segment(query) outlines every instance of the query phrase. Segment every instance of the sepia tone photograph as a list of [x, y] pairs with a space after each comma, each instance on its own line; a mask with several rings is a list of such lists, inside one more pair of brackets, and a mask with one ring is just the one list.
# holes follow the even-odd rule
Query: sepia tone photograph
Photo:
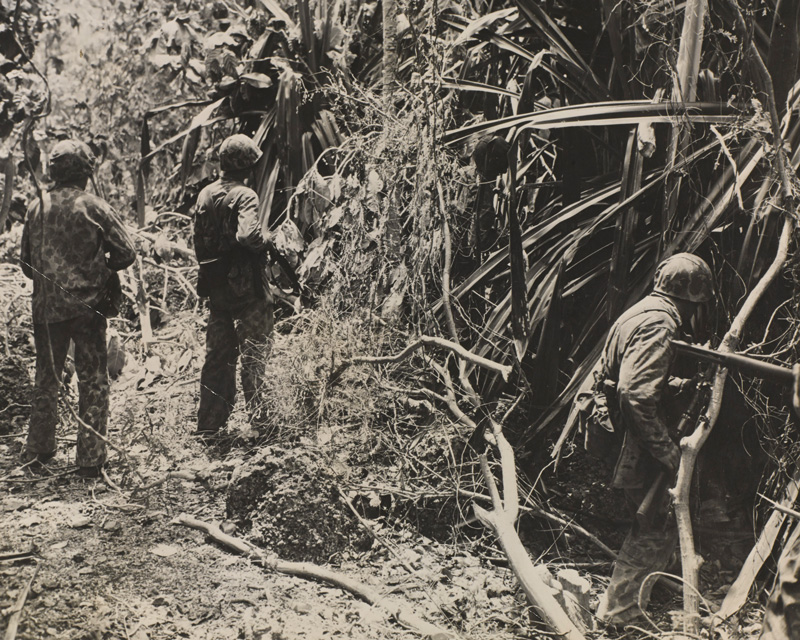
[[3, 640], [699, 640], [800, 640], [800, 178], [800, 0], [0, 0], [0, 631]]

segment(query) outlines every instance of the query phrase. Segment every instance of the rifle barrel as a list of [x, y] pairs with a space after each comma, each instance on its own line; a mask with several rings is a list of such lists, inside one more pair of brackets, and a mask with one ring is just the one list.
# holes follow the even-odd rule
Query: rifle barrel
[[722, 352], [677, 340], [673, 340], [672, 344], [676, 347], [677, 351], [699, 359], [752, 374], [767, 379], [789, 384], [794, 382], [793, 369], [777, 365], [739, 354]]

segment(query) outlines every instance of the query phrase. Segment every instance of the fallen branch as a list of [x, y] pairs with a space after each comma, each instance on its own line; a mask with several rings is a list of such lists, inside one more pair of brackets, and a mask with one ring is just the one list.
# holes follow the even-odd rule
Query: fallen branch
[[568, 640], [584, 640], [584, 635], [576, 624], [583, 625], [583, 621], [572, 619], [557, 601], [552, 587], [545, 583], [540, 572], [533, 563], [527, 551], [520, 540], [515, 527], [516, 520], [519, 509], [516, 472], [513, 450], [503, 434], [499, 424], [492, 420], [493, 440], [500, 453], [501, 470], [503, 479], [504, 499], [500, 495], [485, 454], [480, 456], [481, 469], [494, 507], [492, 511], [488, 511], [473, 503], [473, 511], [483, 524], [493, 530], [505, 552], [511, 568], [530, 602], [545, 622], [560, 636]]
[[453, 342], [442, 338], [430, 336], [422, 336], [397, 354], [388, 356], [365, 356], [352, 358], [343, 362], [339, 366], [331, 375], [329, 379], [329, 385], [336, 381], [348, 367], [357, 364], [388, 364], [401, 362], [421, 348], [427, 346], [436, 346], [449, 350], [468, 362], [499, 374], [507, 381], [512, 371], [511, 366], [501, 364], [478, 355]]
[[443, 640], [457, 637], [454, 633], [440, 628], [424, 620], [408, 609], [407, 605], [385, 597], [367, 585], [340, 574], [311, 563], [289, 562], [267, 557], [261, 550], [244, 540], [225, 534], [215, 525], [204, 522], [185, 514], [180, 514], [173, 523], [202, 531], [212, 538], [215, 542], [264, 565], [268, 569], [285, 574], [327, 583], [347, 591], [360, 598], [369, 604], [383, 609], [388, 613], [401, 625], [412, 629], [423, 636], [430, 636]]
[[489, 469], [485, 454], [480, 456], [481, 466], [495, 507], [493, 511], [488, 511], [477, 505], [473, 504], [473, 510], [482, 523], [493, 531], [500, 542], [507, 557], [511, 568], [530, 602], [544, 621], [560, 636], [569, 640], [584, 640], [584, 635], [556, 600], [550, 587], [542, 580], [526, 550], [519, 539], [513, 522], [506, 514], [496, 485]]
[[21, 591], [13, 608], [11, 609], [5, 633], [4, 640], [14, 640], [17, 632], [23, 609], [32, 585], [39, 572], [40, 565], [37, 563], [33, 574], [22, 591]]
[[425, 388], [421, 389], [423, 393], [444, 403], [457, 420], [474, 432], [478, 429], [477, 423], [464, 412], [458, 404], [452, 379], [449, 372], [446, 367], [438, 364], [438, 363], [430, 359], [429, 364], [439, 375], [445, 386], [446, 394], [443, 396]]

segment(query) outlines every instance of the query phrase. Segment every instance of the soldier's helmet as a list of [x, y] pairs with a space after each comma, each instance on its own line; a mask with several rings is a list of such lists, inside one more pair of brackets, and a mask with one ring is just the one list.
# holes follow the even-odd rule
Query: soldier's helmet
[[656, 271], [653, 291], [680, 299], [698, 303], [710, 301], [713, 297], [713, 275], [707, 263], [699, 257], [689, 253], [679, 253], [668, 258], [659, 265]]
[[50, 176], [56, 183], [70, 182], [90, 177], [94, 169], [95, 159], [94, 155], [88, 146], [82, 142], [75, 140], [62, 140], [55, 145], [50, 153], [49, 166]]
[[222, 171], [234, 171], [248, 169], [255, 165], [262, 156], [262, 152], [252, 139], [243, 134], [236, 134], [225, 139], [221, 145], [219, 153], [220, 167]]

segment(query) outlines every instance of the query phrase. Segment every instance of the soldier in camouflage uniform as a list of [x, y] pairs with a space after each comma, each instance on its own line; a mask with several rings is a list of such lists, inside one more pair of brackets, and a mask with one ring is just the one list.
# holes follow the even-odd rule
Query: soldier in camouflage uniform
[[[760, 640], [800, 640], [800, 523], [795, 522], [793, 530], [785, 544], [778, 564], [775, 585], [765, 608], [762, 631]], [[800, 417], [800, 365], [795, 364], [794, 371], [793, 405], [796, 416]]]
[[[695, 255], [684, 253], [667, 258], [657, 269], [653, 293], [626, 311], [612, 326], [604, 348], [601, 377], [616, 384], [616, 397], [609, 400], [609, 407], [616, 430], [624, 432], [622, 445], [612, 477], [612, 487], [624, 489], [627, 501], [635, 512], [660, 470], [665, 468], [674, 475], [680, 460], [680, 451], [663, 417], [674, 353], [671, 340], [678, 337], [681, 329], [688, 329], [691, 320], [713, 296], [713, 278], [708, 265]], [[662, 512], [654, 517], [655, 524], [645, 531], [635, 524], [625, 540], [616, 560], [611, 580], [598, 605], [597, 616], [603, 622], [614, 625], [626, 624], [643, 614], [639, 606], [639, 591], [647, 575], [666, 567], [675, 547], [678, 533], [673, 518], [668, 516], [664, 504]], [[650, 594], [650, 587], [642, 590], [642, 606], [646, 607]]]
[[269, 340], [273, 325], [273, 308], [271, 294], [265, 280], [266, 251], [269, 238], [264, 236], [259, 223], [257, 194], [243, 183], [261, 157], [261, 151], [249, 137], [238, 133], [224, 140], [219, 151], [221, 177], [200, 192], [195, 209], [194, 242], [199, 265], [198, 294], [207, 298], [210, 313], [206, 331], [206, 357], [201, 373], [197, 433], [208, 438], [216, 434], [225, 426], [234, 405], [236, 394], [236, 366], [240, 354], [242, 358], [241, 380], [246, 404], [253, 425], [257, 430], [261, 425], [259, 393], [263, 380]]
[[796, 524], [793, 532], [786, 543], [778, 564], [778, 568], [775, 586], [765, 609], [761, 640], [800, 640], [800, 527]]
[[29, 208], [21, 243], [21, 266], [26, 276], [33, 279], [32, 306], [36, 355], [35, 389], [27, 441], [23, 456], [24, 462], [38, 467], [56, 454], [56, 438], [58, 387], [70, 341], [75, 345], [75, 362], [79, 391], [79, 418], [76, 461], [79, 475], [96, 478], [106, 459], [105, 443], [84, 425], [105, 436], [107, 426], [109, 395], [106, 336], [107, 321], [101, 308], [107, 303], [110, 285], [118, 282], [116, 272], [127, 267], [136, 259], [133, 245], [119, 217], [104, 200], [84, 191], [93, 170], [94, 158], [89, 148], [81, 142], [66, 140], [55, 144], [50, 157], [50, 173], [55, 185]]

